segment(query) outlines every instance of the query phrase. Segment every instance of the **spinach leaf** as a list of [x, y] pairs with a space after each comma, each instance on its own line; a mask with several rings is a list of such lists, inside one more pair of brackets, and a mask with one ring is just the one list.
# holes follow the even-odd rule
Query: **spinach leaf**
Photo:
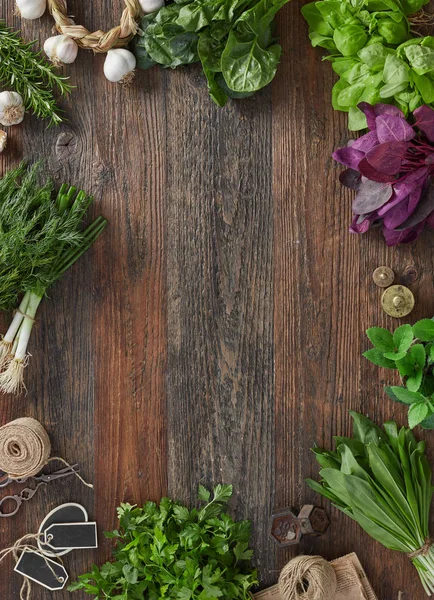
[[254, 7], [242, 14], [229, 34], [227, 43], [221, 57], [222, 73], [228, 87], [237, 92], [254, 92], [269, 84], [275, 76], [281, 53], [281, 46], [272, 42], [271, 29], [271, 24], [276, 14], [288, 0], [260, 0]]

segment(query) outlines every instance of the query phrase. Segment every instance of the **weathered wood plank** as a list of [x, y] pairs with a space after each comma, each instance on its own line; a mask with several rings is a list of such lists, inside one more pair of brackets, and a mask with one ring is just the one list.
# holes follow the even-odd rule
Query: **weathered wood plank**
[[[139, 502], [148, 498], [158, 499], [166, 490], [164, 407], [165, 321], [164, 264], [164, 154], [158, 138], [164, 129], [164, 107], [161, 101], [161, 78], [158, 71], [137, 78], [136, 85], [128, 91], [107, 82], [102, 73], [102, 59], [82, 50], [77, 61], [67, 70], [78, 87], [64, 104], [69, 122], [51, 131], [34, 118], [11, 130], [11, 146], [2, 157], [1, 171], [14, 165], [24, 156], [31, 159], [46, 157], [49, 173], [58, 181], [68, 180], [94, 194], [96, 198], [93, 214], [103, 213], [111, 222], [104, 236], [51, 293], [41, 307], [37, 329], [30, 350], [34, 353], [27, 374], [29, 394], [19, 399], [2, 398], [0, 418], [2, 423], [25, 414], [34, 416], [44, 423], [51, 435], [55, 453], [80, 463], [83, 474], [95, 483], [95, 492], [89, 491], [76, 480], [54, 483], [40, 490], [31, 503], [23, 507], [20, 517], [0, 522], [0, 533], [3, 546], [35, 528], [43, 517], [54, 506], [67, 501], [81, 501], [100, 525], [100, 552], [75, 552], [64, 559], [72, 579], [88, 569], [93, 561], [101, 562], [110, 556], [109, 544], [103, 540], [102, 531], [113, 528], [116, 518], [115, 508], [123, 499]], [[73, 12], [80, 21], [96, 28], [113, 24], [104, 7], [76, 1]], [[48, 16], [39, 22], [22, 24], [25, 38], [43, 40], [50, 35], [52, 23]], [[18, 595], [21, 577], [2, 577], [1, 596], [11, 598]], [[13, 2], [8, 2], [7, 22], [20, 28], [21, 20], [12, 18]], [[33, 599], [47, 598], [47, 591], [34, 585]], [[71, 598], [70, 593], [56, 593], [56, 598]], [[1, 566], [8, 574], [9, 563]], [[120, 0], [117, 4], [121, 14], [122, 4]], [[76, 593], [78, 599], [88, 596]]]
[[272, 241], [271, 150], [271, 111], [269, 90], [254, 99], [219, 109], [208, 100], [202, 76], [185, 73], [171, 73], [166, 95], [168, 175], [167, 180], [168, 212], [167, 274], [168, 278], [168, 375], [167, 391], [169, 456], [169, 491], [174, 497], [194, 503], [199, 482], [209, 485], [219, 482], [233, 483], [235, 494], [234, 508], [238, 518], [252, 518], [254, 525], [254, 544], [261, 573], [267, 574], [272, 566], [266, 529], [266, 518], [273, 501], [273, 411]]
[[[286, 53], [273, 89], [273, 165], [275, 262], [274, 313], [276, 386], [276, 507], [296, 506], [321, 499], [304, 484], [304, 478], [317, 474], [318, 468], [309, 448], [314, 444], [330, 447], [333, 435], [344, 435], [350, 431], [348, 409], [358, 410], [374, 417], [379, 423], [394, 417], [405, 424], [405, 412], [384, 395], [382, 389], [388, 375], [367, 362], [360, 354], [369, 346], [364, 336], [365, 329], [373, 324], [393, 326], [400, 324], [382, 313], [379, 289], [372, 283], [372, 272], [379, 265], [388, 264], [399, 274], [415, 263], [421, 279], [411, 286], [417, 296], [418, 305], [410, 321], [433, 313], [432, 287], [433, 243], [432, 234], [426, 234], [416, 246], [387, 249], [378, 230], [359, 238], [348, 233], [351, 214], [351, 195], [341, 189], [338, 179], [339, 167], [331, 160], [331, 151], [347, 140], [346, 119], [333, 111], [330, 100], [333, 77], [330, 66], [321, 62], [321, 50], [309, 48], [306, 26], [300, 14], [300, 2], [292, 2], [279, 22], [279, 31]], [[406, 598], [423, 599], [424, 593], [412, 566], [405, 557], [382, 548], [346, 517], [331, 509], [332, 522], [328, 534], [320, 539], [307, 539], [292, 552], [276, 552], [278, 568], [291, 556], [300, 552], [321, 554], [330, 559], [351, 551], [357, 552], [380, 599], [394, 599], [402, 589]]]

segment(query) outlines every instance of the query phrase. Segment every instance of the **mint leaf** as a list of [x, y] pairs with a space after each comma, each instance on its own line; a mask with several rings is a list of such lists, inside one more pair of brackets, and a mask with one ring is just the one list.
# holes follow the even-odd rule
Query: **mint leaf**
[[429, 411], [427, 404], [423, 402], [419, 402], [414, 404], [410, 406], [408, 416], [409, 427], [412, 429], [420, 423], [425, 419]]
[[372, 348], [362, 354], [364, 357], [374, 364], [381, 367], [391, 369], [396, 369], [396, 365], [394, 361], [387, 358], [385, 356], [381, 351], [376, 348]]
[[394, 352], [394, 343], [392, 334], [387, 330], [383, 328], [377, 327], [372, 327], [367, 330], [366, 333], [369, 339], [374, 346], [379, 350], [383, 352]]
[[434, 414], [432, 413], [431, 413], [422, 421], [420, 423], [421, 427], [425, 429], [434, 429]]
[[394, 398], [403, 403], [408, 404], [412, 404], [416, 403], [425, 402], [425, 398], [422, 394], [415, 392], [410, 391], [405, 388], [396, 386], [392, 386], [389, 388], [385, 388], [390, 390], [394, 396]]
[[406, 352], [410, 347], [413, 342], [414, 338], [413, 330], [409, 323], [401, 326], [396, 329], [393, 335], [393, 341], [394, 345], [398, 352]]
[[410, 375], [406, 381], [406, 385], [408, 389], [412, 392], [417, 392], [420, 388], [422, 383], [423, 377], [423, 371], [421, 370], [417, 370], [413, 373], [415, 374]]
[[406, 351], [401, 351], [403, 352], [385, 352], [384, 355], [385, 358], [390, 360], [397, 361], [405, 357], [407, 353]]
[[413, 325], [413, 332], [416, 338], [422, 341], [434, 341], [434, 321], [431, 319], [422, 319]]

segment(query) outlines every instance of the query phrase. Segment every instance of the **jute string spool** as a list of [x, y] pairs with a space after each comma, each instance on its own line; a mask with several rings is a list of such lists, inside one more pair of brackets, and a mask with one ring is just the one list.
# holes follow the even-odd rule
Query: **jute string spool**
[[51, 445], [49, 437], [43, 426], [35, 419], [28, 417], [24, 417], [11, 422], [0, 428], [0, 470], [8, 474], [11, 479], [15, 479], [23, 477], [30, 477], [39, 473], [49, 460], [51, 452]]
[[330, 563], [320, 556], [298, 556], [292, 560], [282, 569], [279, 579], [279, 590], [283, 600], [333, 600], [337, 589], [337, 581], [335, 571]]
[[134, 37], [138, 30], [138, 22], [143, 14], [141, 7], [138, 0], [124, 0], [126, 6], [122, 14], [120, 24], [114, 27], [107, 32], [99, 30], [91, 32], [82, 25], [77, 25], [73, 19], [68, 13], [66, 0], [48, 0], [48, 9], [55, 21], [55, 27], [58, 32], [74, 39], [79, 47], [92, 50], [96, 53], [104, 53], [113, 48], [117, 48], [125, 46]]
[[[48, 462], [59, 461], [69, 467], [69, 463], [60, 457], [51, 457], [51, 444], [48, 434], [45, 429], [37, 420], [30, 417], [23, 417], [9, 423], [0, 428], [0, 470], [6, 473], [11, 479], [28, 478], [38, 474]], [[87, 483], [76, 471], [75, 475], [86, 487], [93, 488], [92, 484]]]

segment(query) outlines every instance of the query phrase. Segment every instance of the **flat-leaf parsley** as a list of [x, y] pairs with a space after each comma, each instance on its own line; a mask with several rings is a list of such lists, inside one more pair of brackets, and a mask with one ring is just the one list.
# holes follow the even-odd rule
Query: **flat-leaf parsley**
[[141, 508], [124, 503], [118, 508], [119, 529], [105, 536], [118, 540], [114, 551], [114, 562], [108, 562], [100, 568], [94, 565], [91, 572], [80, 576], [78, 582], [68, 587], [70, 591], [83, 590], [97, 599], [108, 598], [115, 600], [159, 600], [164, 599], [191, 600], [233, 600], [250, 598], [249, 591], [257, 582], [256, 572], [251, 567], [252, 550], [248, 549], [250, 537], [250, 521], [234, 521], [226, 512], [227, 503], [232, 495], [232, 485], [217, 485], [211, 494], [204, 486], [199, 486], [200, 507], [191, 510], [168, 498], [163, 498], [159, 505], [149, 501]]

